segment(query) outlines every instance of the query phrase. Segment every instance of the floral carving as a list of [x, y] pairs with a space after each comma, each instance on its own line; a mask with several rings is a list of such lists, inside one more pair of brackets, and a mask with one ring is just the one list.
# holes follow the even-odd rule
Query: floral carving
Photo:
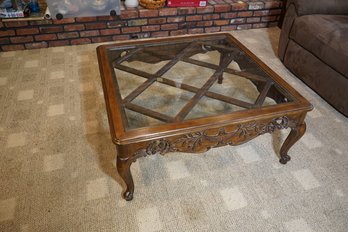
[[213, 147], [217, 147], [227, 145], [235, 145], [240, 144], [265, 133], [272, 133], [276, 130], [285, 129], [289, 127], [294, 128], [297, 123], [284, 116], [282, 117], [276, 118], [267, 123], [262, 123], [254, 122], [243, 124], [239, 124], [236, 129], [227, 132], [225, 127], [220, 128], [216, 134], [209, 134], [209, 130], [191, 133], [175, 139], [161, 139], [150, 142], [146, 148], [140, 150], [135, 154], [134, 159], [145, 156], [159, 153], [163, 155], [168, 152], [178, 151], [187, 152], [203, 152], [208, 150]]
[[145, 149], [141, 149], [135, 153], [135, 154], [132, 159], [133, 161], [134, 162], [135, 162], [137, 158], [144, 157], [151, 155], [158, 154], [158, 153], [163, 155], [168, 152], [172, 152], [175, 151], [175, 148], [174, 148], [169, 140], [161, 139], [159, 140], [155, 140], [149, 143], [147, 147]]
[[296, 123], [291, 121], [285, 116], [278, 118], [272, 120], [272, 121], [265, 125], [261, 126], [260, 131], [259, 129], [259, 134], [269, 133], [273, 133], [276, 130], [285, 129], [289, 127], [293, 127]]
[[163, 154], [164, 154], [170, 151], [173, 151], [171, 144], [168, 140], [160, 139], [162, 140], [156, 140], [151, 142], [146, 149], [146, 153], [150, 155], [158, 153]]

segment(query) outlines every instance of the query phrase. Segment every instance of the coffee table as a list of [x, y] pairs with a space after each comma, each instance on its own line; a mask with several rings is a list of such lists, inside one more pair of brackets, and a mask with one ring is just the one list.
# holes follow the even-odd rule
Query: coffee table
[[99, 64], [111, 136], [117, 150], [117, 171], [127, 186], [123, 196], [128, 201], [133, 199], [134, 187], [130, 166], [140, 157], [171, 152], [201, 153], [215, 147], [242, 144], [260, 135], [282, 129], [292, 128], [280, 150], [280, 162], [285, 165], [290, 159], [287, 151], [305, 134], [306, 126], [304, 120], [307, 112], [312, 110], [312, 105], [236, 39], [229, 34], [207, 34], [208, 35], [174, 37], [136, 41], [131, 41], [99, 46], [97, 50]]

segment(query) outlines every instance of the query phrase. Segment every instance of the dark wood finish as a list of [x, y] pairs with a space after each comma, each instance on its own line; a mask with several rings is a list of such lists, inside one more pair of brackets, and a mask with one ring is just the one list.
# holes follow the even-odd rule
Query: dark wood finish
[[[153, 83], [155, 82], [157, 78], [162, 76], [164, 74], [179, 61], [190, 51], [195, 44], [196, 43], [191, 43], [190, 45], [185, 48], [181, 51], [169, 62], [159, 70], [149, 79], [141, 85], [134, 91], [125, 98], [124, 101], [128, 103], [134, 99], [145, 90]], [[129, 54], [125, 55], [128, 56], [128, 55]], [[134, 52], [129, 52], [132, 53]]]
[[[266, 81], [265, 78], [245, 71], [238, 71], [228, 68], [227, 67], [224, 71], [227, 73], [236, 75], [247, 78], [251, 80], [262, 81]], [[200, 66], [212, 69], [216, 69], [220, 66], [201, 61], [192, 59], [190, 58], [185, 58], [187, 59], [183, 59], [183, 61]]]
[[262, 90], [260, 95], [258, 97], [255, 103], [256, 106], [260, 107], [264, 101], [270, 89], [273, 84], [273, 82], [271, 81], [267, 81], [269, 82], [265, 83], [263, 90]]
[[203, 86], [195, 95], [184, 107], [175, 117], [175, 121], [182, 121], [185, 117], [190, 111], [206, 93], [208, 90], [214, 83], [217, 79], [220, 79], [222, 83], [221, 77], [224, 70], [229, 64], [233, 59], [233, 58], [232, 54], [228, 53], [229, 54], [224, 54], [220, 61], [220, 65], [216, 71], [208, 80]]
[[118, 59], [116, 61], [117, 64], [119, 64], [128, 59], [136, 53], [142, 50], [144, 48], [136, 48], [138, 49], [134, 49], [126, 54], [127, 55], [122, 56]]
[[[244, 46], [229, 34], [220, 34], [216, 35], [209, 35], [177, 37], [139, 41], [131, 41], [110, 45], [101, 45], [97, 49], [99, 64], [110, 128], [111, 137], [117, 148], [117, 171], [127, 186], [123, 196], [127, 200], [132, 200], [134, 191], [134, 185], [130, 169], [132, 163], [141, 157], [157, 154], [164, 154], [170, 152], [188, 152], [195, 153], [204, 152], [212, 148], [227, 145], [239, 145], [265, 133], [272, 133], [277, 130], [291, 128], [291, 132], [280, 149], [280, 162], [284, 164], [290, 160], [289, 150], [301, 137], [305, 133], [306, 125], [304, 121], [307, 112], [312, 110], [312, 105]], [[134, 99], [156, 81], [163, 84], [192, 92], [194, 96], [175, 117], [163, 114], [131, 102]], [[247, 78], [256, 86], [260, 93], [254, 104], [249, 103], [227, 96], [209, 91], [210, 87], [216, 82], [225, 85], [222, 77], [224, 72]], [[196, 87], [165, 78], [161, 76], [179, 61], [185, 62], [215, 70], [215, 72], [201, 88]], [[244, 110], [218, 115], [185, 120], [185, 117], [203, 96], [237, 105], [246, 108]], [[135, 74], [147, 80], [122, 100], [115, 73], [114, 68]], [[151, 126], [129, 129], [125, 109], [129, 109], [147, 116], [155, 118], [166, 123]], [[152, 74], [122, 65], [123, 61], [141, 60], [150, 63], [156, 63], [163, 60], [171, 60], [154, 74]], [[221, 52], [219, 66], [190, 58], [193, 55], [211, 49]], [[238, 61], [242, 71], [233, 70], [227, 67], [231, 60]], [[273, 98], [278, 104], [267, 106], [262, 106], [266, 97]], [[127, 53], [121, 55], [126, 46]], [[158, 49], [165, 45], [165, 49]]]
[[306, 130], [306, 124], [303, 120], [302, 124], [298, 124], [297, 126], [292, 128], [290, 133], [283, 144], [280, 151], [280, 157], [281, 155], [280, 161], [282, 164], [286, 164], [289, 160], [290, 162], [290, 156], [287, 154], [289, 150], [304, 134]]
[[126, 189], [124, 193], [123, 194], [124, 199], [128, 201], [132, 200], [133, 198], [134, 188], [134, 184], [130, 169], [130, 167], [133, 161], [128, 159], [125, 159], [119, 156], [117, 156], [117, 170], [119, 174], [126, 184]]
[[[230, 97], [216, 93], [209, 91], [205, 92], [205, 96], [218, 100], [228, 103], [236, 105], [247, 109], [255, 107], [254, 106], [254, 104], [252, 104]], [[182, 89], [188, 91], [195, 93], [199, 91], [200, 89], [196, 87], [188, 85], [184, 83], [179, 83], [172, 80], [167, 79], [167, 78], [162, 77], [159, 79], [157, 79], [157, 82]], [[148, 79], [150, 79], [155, 76], [154, 75], [129, 67], [122, 65], [117, 64], [113, 64], [113, 67], [117, 68], [117, 69], [131, 73]], [[245, 76], [244, 72], [239, 72], [237, 73], [241, 73], [241, 76]], [[229, 69], [225, 69], [225, 72], [228, 72]], [[237, 72], [232, 72], [236, 74]], [[213, 67], [217, 67], [219, 66], [215, 66]], [[249, 78], [249, 75], [248, 77], [245, 78]]]
[[162, 121], [167, 122], [174, 122], [175, 120], [175, 119], [164, 114], [162, 114], [158, 112], [151, 110], [141, 106], [135, 105], [137, 104], [128, 103], [124, 106], [129, 109], [142, 114], [149, 116]]

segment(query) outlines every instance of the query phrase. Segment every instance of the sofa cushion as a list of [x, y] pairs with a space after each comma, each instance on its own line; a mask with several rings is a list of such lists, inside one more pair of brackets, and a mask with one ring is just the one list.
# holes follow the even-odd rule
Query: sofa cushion
[[294, 5], [296, 9], [298, 16], [316, 14], [321, 14], [340, 15], [347, 15], [348, 13], [348, 1], [346, 0], [287, 0], [287, 6]]
[[290, 34], [290, 38], [297, 42], [301, 46], [310, 52], [325, 63], [344, 76], [348, 79], [348, 15], [307, 15], [296, 18]]

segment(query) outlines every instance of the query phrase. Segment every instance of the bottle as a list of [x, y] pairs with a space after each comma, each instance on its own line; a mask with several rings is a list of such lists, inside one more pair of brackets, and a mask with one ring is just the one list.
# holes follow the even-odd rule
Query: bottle
[[38, 13], [40, 12], [40, 8], [38, 2], [38, 0], [31, 0], [29, 4], [29, 6], [32, 12], [34, 13]]

